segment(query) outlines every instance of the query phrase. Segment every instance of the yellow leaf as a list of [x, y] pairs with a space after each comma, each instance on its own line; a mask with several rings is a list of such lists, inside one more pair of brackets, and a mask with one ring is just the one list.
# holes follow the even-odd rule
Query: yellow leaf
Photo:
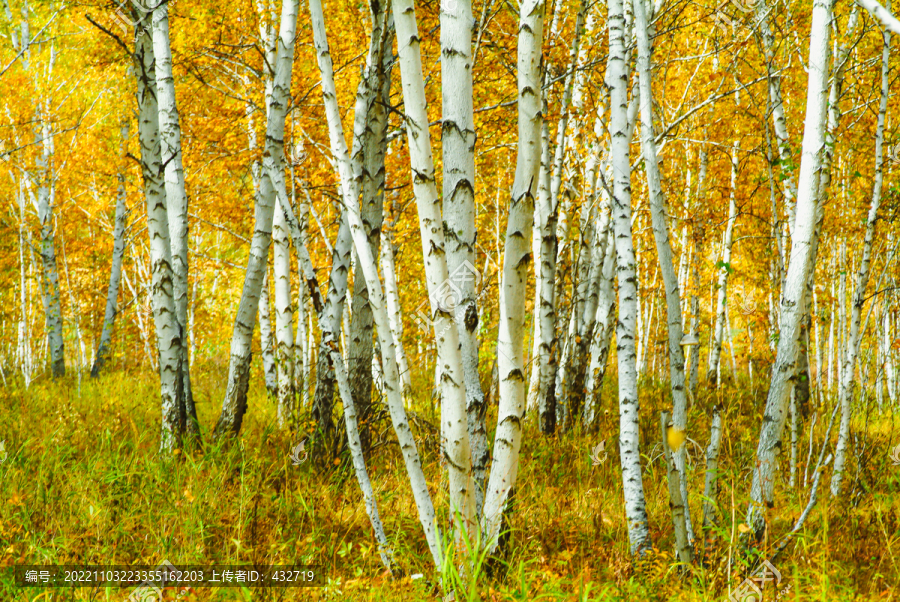
[[670, 448], [676, 452], [684, 442], [686, 437], [684, 431], [673, 427], [670, 427], [667, 431], [667, 441]]
[[743, 523], [738, 524], [738, 530], [742, 533], [749, 533], [751, 529], [750, 528], [750, 527]]

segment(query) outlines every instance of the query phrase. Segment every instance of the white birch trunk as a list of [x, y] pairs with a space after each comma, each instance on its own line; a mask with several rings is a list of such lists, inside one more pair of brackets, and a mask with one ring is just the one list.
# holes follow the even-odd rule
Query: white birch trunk
[[719, 368], [726, 318], [727, 288], [729, 275], [731, 268], [731, 255], [733, 235], [737, 212], [736, 200], [737, 156], [738, 143], [736, 139], [733, 144], [731, 158], [731, 189], [729, 199], [729, 213], [723, 240], [722, 253], [719, 268], [716, 303], [715, 324], [713, 336], [710, 346], [710, 353], [707, 374], [707, 385], [712, 389], [717, 389], [719, 381]]
[[[392, 5], [398, 43], [407, 136], [413, 179], [413, 190], [417, 204], [426, 278], [429, 291], [437, 357], [442, 373], [441, 432], [446, 441], [446, 457], [449, 467], [451, 512], [460, 514], [462, 524], [470, 534], [474, 532], [474, 489], [466, 407], [466, 390], [460, 339], [454, 316], [456, 300], [448, 289], [453, 283], [447, 266], [440, 199], [437, 193], [428, 122], [418, 29], [412, 0], [395, 0]], [[471, 276], [454, 272], [452, 278], [467, 278]], [[444, 85], [457, 85], [445, 80]]]
[[846, 358], [839, 388], [839, 399], [841, 410], [841, 420], [835, 454], [831, 485], [832, 498], [840, 495], [850, 435], [850, 423], [852, 411], [853, 376], [861, 343], [861, 311], [866, 299], [866, 293], [869, 277], [872, 249], [883, 186], [883, 166], [884, 160], [883, 143], [889, 88], [890, 32], [885, 30], [882, 54], [881, 97], [875, 139], [875, 173], [871, 203], [867, 218], [861, 258], [857, 276], [850, 319], [850, 327], [846, 349]]
[[461, 347], [462, 365], [465, 388], [467, 422], [474, 487], [475, 515], [482, 511], [485, 471], [489, 456], [487, 437], [484, 421], [486, 407], [478, 370], [478, 347], [477, 330], [479, 318], [476, 302], [475, 240], [476, 236], [474, 192], [475, 188], [475, 151], [476, 139], [473, 110], [472, 51], [473, 23], [471, 0], [458, 0], [452, 3], [441, 3], [441, 38], [443, 195], [448, 270], [452, 284], [458, 288], [458, 299], [454, 309]]
[[173, 274], [173, 291], [176, 307], [176, 318], [185, 339], [182, 343], [182, 372], [185, 409], [188, 421], [187, 428], [192, 437], [200, 434], [193, 400], [186, 340], [187, 332], [188, 282], [188, 202], [186, 193], [182, 157], [181, 133], [176, 100], [169, 35], [168, 2], [162, 2], [154, 6], [152, 17], [152, 32], [159, 117], [159, 127], [162, 159], [165, 173], [166, 205], [168, 216]]
[[[130, 212], [126, 204], [127, 196], [125, 188], [126, 178], [124, 169], [120, 169], [117, 177], [118, 183], [114, 221], [113, 250], [103, 327], [100, 340], [93, 365], [91, 369], [91, 377], [96, 378], [103, 369], [109, 355], [109, 348], [111, 343], [113, 327], [118, 310], [117, 302], [125, 248], [125, 232]], [[122, 121], [120, 128], [120, 154], [124, 160], [125, 148], [129, 135], [129, 120], [126, 116]]]
[[[354, 244], [366, 282], [384, 362], [385, 387], [388, 393], [388, 406], [404, 459], [419, 514], [435, 567], [440, 568], [442, 564], [441, 540], [430, 495], [403, 404], [399, 373], [395, 359], [393, 338], [388, 321], [383, 291], [375, 262], [359, 217], [358, 180], [353, 172], [343, 133], [333, 76], [333, 69], [327, 41], [321, 4], [319, 0], [310, 0], [309, 5], [326, 109], [332, 153], [340, 174], [342, 193], [350, 223]], [[365, 85], [369, 78], [363, 78], [363, 85], [357, 95], [353, 132], [354, 144], [363, 137], [368, 106], [374, 100], [375, 90], [373, 85]], [[458, 422], [466, 436], [463, 409], [464, 401], [460, 401]], [[377, 64], [377, 55], [373, 58], [370, 51], [369, 71]], [[401, 35], [402, 27], [398, 27], [398, 44], [410, 36]], [[395, 3], [395, 21], [401, 11]], [[469, 450], [465, 449], [464, 461], [469, 461]], [[405, 84], [410, 78], [404, 77]]]
[[277, 374], [275, 362], [273, 332], [271, 321], [271, 309], [268, 272], [267, 267], [265, 272], [259, 302], [259, 311], [258, 315], [260, 336], [260, 344], [265, 386], [269, 396], [274, 397], [277, 390]]
[[403, 322], [394, 263], [393, 240], [393, 222], [382, 230], [381, 243], [381, 266], [385, 284], [386, 302], [390, 326], [395, 343], [396, 358], [400, 375], [403, 396], [408, 396], [412, 389], [410, 369], [403, 344]]
[[277, 421], [280, 428], [285, 429], [294, 419], [295, 393], [293, 321], [293, 310], [291, 290], [291, 268], [289, 236], [283, 212], [277, 208], [273, 220], [273, 254], [275, 329], [275, 359], [277, 374]]
[[781, 322], [776, 360], [772, 370], [771, 381], [761, 430], [751, 488], [751, 503], [748, 513], [748, 523], [759, 538], [762, 534], [765, 522], [763, 509], [773, 506], [773, 491], [782, 433], [787, 413], [786, 403], [795, 371], [799, 344], [801, 318], [806, 310], [803, 303], [809, 272], [814, 267], [810, 264], [812, 239], [815, 235], [815, 226], [817, 210], [816, 193], [821, 150], [824, 143], [828, 73], [828, 51], [831, 21], [831, 3], [827, 0], [815, 0], [813, 5], [808, 68], [808, 91], [801, 164], [798, 182], [796, 222], [792, 234], [791, 257], [785, 280], [780, 312]]
[[[687, 403], [684, 387], [684, 355], [681, 343], [683, 336], [680, 292], [672, 256], [667, 219], [665, 212], [654, 133], [652, 104], [650, 27], [645, 7], [645, 0], [635, 0], [634, 8], [638, 55], [638, 68], [641, 115], [641, 144], [647, 181], [651, 216], [660, 270], [665, 291], [669, 365], [669, 379], [673, 405], [672, 428], [686, 435]], [[677, 545], [677, 553], [681, 562], [690, 563], [693, 538], [688, 500], [685, 454], [686, 443], [671, 452], [674, 465], [669, 467], [669, 479], [678, 478], [678, 495], [670, 495], [670, 500]]]
[[295, 0], [284, 0], [282, 8], [271, 110], [267, 120], [265, 151], [263, 161], [264, 169], [260, 179], [260, 191], [255, 206], [255, 224], [240, 303], [236, 314], [231, 343], [231, 353], [226, 391], [221, 413], [214, 431], [218, 437], [239, 432], [247, 405], [247, 395], [251, 350], [250, 345], [266, 268], [275, 208], [275, 196], [270, 174], [283, 168], [285, 118], [290, 98], [290, 87], [297, 16], [297, 4]]
[[540, 135], [542, 120], [541, 85], [541, 55], [545, 6], [543, 0], [523, 0], [519, 6], [519, 20], [517, 54], [518, 139], [516, 169], [511, 195], [503, 261], [498, 340], [499, 405], [494, 447], [482, 518], [482, 540], [490, 551], [496, 550], [504, 510], [511, 491], [516, 484], [525, 408], [525, 379], [523, 328], [527, 276], [531, 242], [528, 237], [531, 232], [540, 160]]
[[173, 275], [165, 190], [159, 137], [156, 83], [154, 75], [154, 55], [149, 34], [139, 22], [135, 29], [135, 73], [138, 79], [139, 131], [144, 188], [147, 210], [147, 227], [150, 240], [152, 283], [150, 291], [157, 338], [162, 416], [160, 453], [171, 454], [180, 443], [184, 421], [182, 362], [183, 357], [181, 328], [177, 321], [173, 283]]
[[596, 320], [591, 343], [591, 356], [585, 386], [587, 393], [583, 418], [586, 429], [593, 429], [597, 410], [600, 404], [601, 387], [607, 366], [612, 335], [615, 324], [615, 315], [616, 295], [614, 287], [616, 255], [614, 232], [609, 228], [598, 294]]
[[617, 350], [620, 423], [619, 442], [625, 506], [631, 553], [640, 554], [651, 545], [650, 541], [641, 470], [638, 424], [639, 404], [637, 389], [635, 345], [638, 284], [631, 226], [630, 141], [628, 134], [628, 118], [627, 81], [624, 77], [625, 67], [625, 17], [621, 0], [609, 0], [609, 53], [606, 76], [607, 85], [610, 89], [610, 153], [613, 170], [613, 219], [617, 260], [619, 315], [616, 338]]

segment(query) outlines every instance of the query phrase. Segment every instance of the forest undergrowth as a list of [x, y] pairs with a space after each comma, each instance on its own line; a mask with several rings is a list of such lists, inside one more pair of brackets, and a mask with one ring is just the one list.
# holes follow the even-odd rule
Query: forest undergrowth
[[[0, 475], [0, 600], [83, 600], [116, 601], [129, 599], [129, 589], [17, 589], [8, 568], [18, 564], [157, 564], [166, 559], [176, 564], [312, 564], [322, 566], [328, 575], [326, 587], [301, 589], [203, 588], [185, 593], [179, 600], [417, 600], [440, 599], [391, 423], [386, 419], [373, 423], [373, 451], [368, 463], [398, 574], [392, 578], [383, 568], [348, 458], [293, 464], [290, 454], [311, 423], [302, 416], [296, 432], [282, 433], [273, 428], [275, 407], [256, 378], [240, 439], [234, 445], [205, 443], [203, 450], [179, 450], [173, 462], [159, 458], [158, 377], [117, 372], [97, 379], [38, 380], [27, 390], [14, 386], [1, 390], [0, 423], [6, 452]], [[719, 461], [718, 526], [694, 550], [703, 561], [685, 571], [675, 563], [665, 467], [660, 451], [659, 411], [670, 409], [665, 383], [643, 382], [640, 388], [643, 473], [654, 550], [635, 564], [629, 553], [616, 445], [618, 425], [614, 381], [606, 382], [597, 433], [582, 433], [579, 426], [547, 445], [530, 415], [523, 439], [521, 470], [500, 556], [479, 567], [484, 576], [456, 600], [727, 600], [748, 574], [748, 564], [769, 557], [808, 503], [810, 482], [833, 402], [827, 395], [821, 407], [811, 406], [801, 434], [797, 488], [788, 487], [790, 434], [786, 434], [775, 507], [769, 510], [766, 543], [748, 557], [739, 545], [765, 390], [745, 382], [720, 388], [724, 430]], [[776, 590], [766, 590], [766, 599], [795, 600], [900, 600], [900, 470], [887, 455], [899, 432], [890, 415], [863, 399], [854, 418], [853, 459], [848, 468], [851, 493], [832, 501], [828, 491], [829, 466], [818, 489], [818, 503], [798, 534], [773, 563], [782, 576]], [[711, 395], [700, 393], [689, 409], [688, 440], [691, 518], [699, 534]], [[437, 423], [428, 392], [412, 400], [419, 448], [437, 508], [446, 508], [446, 488], [432, 425]], [[204, 434], [216, 418], [222, 380], [214, 368], [197, 367], [195, 394]], [[814, 451], [808, 472], [809, 433], [806, 428], [815, 412]], [[487, 424], [496, 424], [496, 407], [491, 407]], [[605, 440], [604, 452], [591, 454]]]

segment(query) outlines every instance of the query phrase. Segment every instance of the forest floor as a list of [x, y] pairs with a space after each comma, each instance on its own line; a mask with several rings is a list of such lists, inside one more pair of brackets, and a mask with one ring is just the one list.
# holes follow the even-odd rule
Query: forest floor
[[[91, 380], [38, 381], [29, 388], [0, 388], [0, 436], [6, 451], [0, 454], [0, 567], [27, 564], [157, 565], [166, 558], [176, 564], [316, 564], [329, 574], [326, 587], [299, 589], [204, 588], [187, 592], [180, 600], [439, 600], [406, 474], [389, 423], [377, 424], [376, 447], [369, 467], [396, 565], [406, 576], [394, 581], [384, 571], [355, 479], [346, 460], [324, 471], [314, 460], [295, 466], [289, 454], [303, 435], [274, 430], [274, 404], [260, 387], [252, 389], [239, 446], [209, 445], [202, 451], [185, 451], [173, 462], [160, 462], [158, 382], [154, 374], [114, 374]], [[643, 479], [654, 551], [636, 564], [629, 555], [616, 441], [618, 427], [613, 384], [606, 383], [597, 435], [582, 434], [578, 428], [548, 440], [527, 420], [505, 554], [481, 569], [489, 570], [463, 599], [494, 601], [569, 600], [728, 600], [747, 576], [739, 541], [765, 393], [758, 380], [754, 389], [747, 383], [722, 390], [724, 428], [719, 483], [720, 524], [705, 554], [705, 568], [692, 567], [685, 575], [674, 565], [665, 466], [659, 454], [659, 411], [667, 408], [663, 388], [648, 382], [641, 386]], [[894, 414], [878, 412], [871, 401], [854, 418], [855, 445], [843, 495], [835, 501], [829, 495], [830, 467], [824, 473], [815, 508], [795, 539], [773, 563], [782, 577], [776, 589], [766, 589], [766, 600], [827, 600], [900, 600], [900, 469], [887, 456], [900, 434]], [[777, 539], [789, 531], [808, 501], [809, 487], [802, 487], [809, 442], [803, 430], [798, 488], [789, 489], [786, 475], [776, 486], [776, 505], [768, 514], [772, 541], [758, 551], [758, 558], [767, 558]], [[690, 509], [694, 524], [700, 524], [709, 400], [701, 395], [689, 413]], [[7, 567], [0, 569], [0, 600], [126, 600], [130, 589], [60, 589], [16, 588]], [[195, 394], [204, 433], [217, 419], [222, 394], [220, 373], [196, 368]], [[420, 427], [420, 452], [437, 508], [446, 508], [446, 482], [428, 429]], [[831, 407], [819, 408], [814, 440], [821, 440]], [[606, 439], [606, 453], [595, 466], [590, 450]], [[433, 421], [429, 398], [422, 396], [421, 420]]]

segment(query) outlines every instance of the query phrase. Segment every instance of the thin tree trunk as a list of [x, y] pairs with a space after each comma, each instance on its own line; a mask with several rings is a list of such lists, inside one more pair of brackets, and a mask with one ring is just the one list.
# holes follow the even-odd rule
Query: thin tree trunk
[[791, 257], [785, 280], [780, 313], [781, 323], [776, 360], [773, 368], [757, 452], [757, 460], [752, 479], [750, 506], [747, 519], [757, 538], [762, 536], [765, 525], [764, 508], [772, 507], [777, 460], [781, 445], [781, 438], [786, 416], [786, 404], [797, 361], [801, 319], [806, 310], [803, 301], [811, 265], [811, 247], [816, 230], [817, 201], [816, 192], [820, 160], [819, 152], [824, 142], [828, 72], [828, 52], [832, 12], [830, 0], [815, 0], [813, 5], [808, 68], [807, 105], [797, 197], [795, 226], [792, 234]]
[[240, 303], [236, 314], [231, 343], [231, 354], [225, 395], [220, 416], [215, 429], [216, 437], [239, 433], [247, 404], [251, 350], [250, 344], [266, 268], [275, 208], [275, 196], [270, 173], [283, 167], [285, 118], [290, 98], [290, 87], [297, 16], [297, 5], [295, 0], [284, 0], [282, 7], [271, 111], [267, 120], [265, 151], [263, 157], [264, 169], [260, 179], [260, 193], [255, 204], [255, 224]]
[[271, 309], [268, 270], [266, 266], [260, 294], [258, 320], [259, 318], [260, 344], [265, 386], [269, 396], [274, 398], [277, 392], [278, 382], [275, 358], [275, 348], [271, 318]]
[[[641, 113], [641, 144], [647, 181], [652, 222], [660, 270], [665, 291], [669, 365], [669, 379], [673, 405], [672, 426], [676, 431], [686, 435], [687, 401], [684, 389], [684, 349], [681, 345], [683, 336], [680, 292], [672, 256], [667, 219], [665, 213], [653, 125], [651, 78], [651, 55], [649, 18], [646, 14], [645, 0], [634, 0], [635, 25], [638, 51], [638, 67]], [[682, 444], [671, 452], [673, 464], [669, 466], [669, 479], [677, 478], [678, 494], [670, 496], [678, 556], [681, 562], [690, 563], [693, 538], [688, 500], [685, 451], [687, 444]]]
[[[442, 567], [441, 538], [427, 484], [403, 405], [399, 373], [395, 359], [393, 338], [385, 309], [385, 298], [374, 260], [359, 215], [358, 184], [362, 166], [357, 162], [352, 163], [346, 147], [334, 83], [332, 62], [328, 48], [321, 3], [317, 0], [310, 0], [310, 10], [327, 117], [332, 154], [340, 175], [342, 195], [346, 206], [354, 244], [366, 282], [370, 304], [375, 320], [383, 357], [389, 410], [404, 460], [420, 519], [435, 567]], [[375, 85], [375, 77], [363, 77], [356, 101], [353, 132], [354, 148], [365, 135], [365, 125], [368, 108], [381, 86]], [[379, 57], [389, 45], [385, 40], [389, 27], [382, 27], [382, 39], [376, 44], [377, 35], [373, 35], [366, 71], [371, 72], [379, 62]], [[304, 248], [303, 260], [307, 262], [307, 281], [315, 277]], [[394, 4], [395, 19], [405, 10]], [[460, 405], [460, 424], [465, 434], [462, 416], [464, 400]], [[398, 45], [410, 36], [401, 36], [398, 30]], [[464, 460], [469, 461], [469, 450], [465, 449]], [[289, 223], [293, 223], [291, 216], [286, 216]]]
[[[114, 243], [103, 328], [95, 359], [91, 371], [91, 377], [95, 379], [103, 368], [108, 358], [114, 322], [117, 314], [117, 302], [125, 248], [125, 232], [130, 212], [126, 204], [127, 196], [125, 188], [126, 180], [124, 169], [120, 169], [117, 176], [118, 184], [114, 223], [114, 230], [113, 237]], [[120, 155], [124, 155], [125, 146], [129, 137], [129, 118], [123, 118], [120, 128], [121, 139], [120, 144]]]
[[850, 327], [846, 351], [846, 358], [839, 388], [840, 394], [841, 420], [835, 454], [831, 485], [832, 498], [840, 495], [850, 435], [850, 422], [852, 411], [853, 376], [861, 343], [861, 311], [866, 299], [866, 291], [870, 273], [871, 255], [883, 185], [883, 165], [884, 161], [883, 144], [889, 89], [890, 33], [885, 30], [882, 54], [881, 96], [875, 140], [875, 175], [871, 203], [867, 218], [861, 258], [857, 276], [850, 319]]
[[385, 288], [388, 316], [393, 337], [395, 342], [396, 356], [401, 380], [402, 392], [405, 397], [411, 392], [411, 374], [403, 344], [403, 322], [394, 264], [393, 237], [393, 220], [389, 225], [383, 229], [381, 239], [381, 262]]
[[737, 212], [735, 187], [737, 177], [738, 161], [737, 154], [738, 144], [736, 139], [733, 144], [731, 159], [731, 190], [729, 200], [729, 214], [723, 241], [722, 257], [718, 265], [719, 272], [717, 290], [715, 324], [713, 338], [710, 344], [710, 354], [707, 375], [707, 385], [712, 389], [717, 389], [719, 381], [719, 370], [721, 351], [726, 320], [727, 289], [728, 279], [731, 269], [731, 255], [733, 235]]
[[587, 399], [585, 405], [583, 421], [586, 429], [594, 429], [596, 416], [600, 406], [602, 382], [607, 368], [610, 346], [615, 323], [615, 315], [616, 295], [614, 287], [616, 257], [615, 240], [613, 230], [609, 227], [598, 294], [596, 320], [591, 343], [591, 358], [586, 380]]

